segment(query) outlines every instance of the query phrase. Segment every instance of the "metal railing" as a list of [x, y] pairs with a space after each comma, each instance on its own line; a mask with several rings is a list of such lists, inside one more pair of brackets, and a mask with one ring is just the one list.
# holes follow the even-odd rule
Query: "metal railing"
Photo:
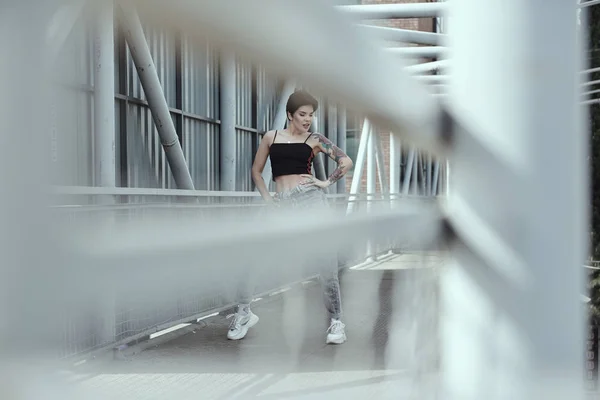
[[[82, 262], [92, 262], [95, 266], [81, 266], [89, 269], [122, 268], [124, 282], [105, 282], [83, 295], [90, 303], [67, 312], [61, 353], [64, 358], [84, 356], [93, 351], [110, 348], [145, 337], [157, 331], [233, 306], [236, 296], [232, 289], [244, 275], [239, 266], [220, 253], [200, 248], [193, 255], [182, 260], [173, 258], [173, 264], [155, 265], [159, 270], [140, 268], [133, 280], [128, 257], [111, 257], [94, 262], [94, 257], [81, 257]], [[155, 189], [62, 187], [53, 189], [57, 202], [52, 207], [52, 213], [58, 225], [66, 232], [79, 232], [83, 234], [103, 229], [109, 236], [123, 228], [140, 225], [156, 227], [158, 236], [163, 222], [176, 226], [193, 220], [200, 231], [214, 222], [223, 223], [240, 219], [258, 219], [265, 214], [265, 205], [256, 192], [222, 192], [186, 191]], [[381, 236], [374, 235], [354, 240], [348, 245], [332, 249], [337, 255], [338, 267], [342, 268], [358, 264], [395, 250], [412, 248], [416, 245], [405, 238], [399, 240], [389, 231]], [[396, 195], [385, 198], [381, 195], [352, 195], [328, 195], [331, 213], [345, 219], [348, 202], [355, 202], [354, 213], [368, 212], [383, 206], [390, 209], [420, 203], [423, 198]], [[271, 266], [250, 266], [251, 274], [256, 274], [254, 295], [275, 290], [296, 280], [309, 278], [313, 272], [291, 262], [286, 273], [267, 272]], [[168, 270], [180, 276], [171, 283], [157, 277], [164, 275]], [[221, 270], [217, 273], [214, 263], [221, 263], [221, 268], [230, 268], [231, 272]], [[182, 273], [190, 276], [186, 284], [181, 285]], [[139, 256], [146, 259], [152, 256], [141, 251]], [[102, 250], [102, 241], [92, 243]], [[230, 279], [230, 283], [223, 283], [223, 278]], [[137, 286], [136, 279], [144, 281]]]

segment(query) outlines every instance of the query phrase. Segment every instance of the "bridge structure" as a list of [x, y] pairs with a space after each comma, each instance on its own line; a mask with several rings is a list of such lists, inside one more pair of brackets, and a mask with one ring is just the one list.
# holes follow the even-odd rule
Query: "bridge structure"
[[[2, 47], [9, 57], [0, 65], [3, 97], [2, 219], [5, 268], [2, 335], [11, 385], [26, 398], [35, 398], [38, 389], [88, 398], [323, 398], [338, 395], [354, 398], [482, 399], [584, 398], [585, 311], [581, 301], [587, 238], [587, 104], [591, 103], [585, 53], [585, 9], [597, 2], [473, 0], [364, 5], [312, 0], [299, 2], [255, 1], [52, 0], [42, 4], [23, 0], [1, 12]], [[325, 135], [354, 158], [353, 172], [328, 189], [330, 209], [267, 214], [249, 174], [254, 155], [265, 131], [285, 128], [287, 96], [300, 87], [310, 90], [321, 103], [311, 130]], [[311, 260], [321, 253], [338, 254], [348, 342], [341, 346], [325, 346], [325, 316]], [[226, 341], [227, 316], [235, 305], [237, 287], [251, 280], [255, 287], [253, 306], [262, 321], [240, 342]], [[314, 174], [322, 180], [336, 168], [333, 161], [315, 157]], [[399, 28], [389, 21], [411, 21], [423, 30]], [[268, 163], [262, 177], [275, 190]], [[61, 373], [48, 383], [48, 373]]]

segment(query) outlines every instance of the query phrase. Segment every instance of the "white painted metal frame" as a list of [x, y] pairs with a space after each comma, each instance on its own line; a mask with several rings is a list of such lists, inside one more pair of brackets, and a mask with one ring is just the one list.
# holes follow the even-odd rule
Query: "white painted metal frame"
[[[451, 193], [448, 197], [448, 218], [460, 241], [455, 248], [456, 263], [444, 276], [443, 362], [445, 399], [482, 399], [583, 398], [583, 357], [584, 315], [578, 300], [583, 280], [580, 266], [585, 259], [586, 193], [586, 141], [579, 99], [580, 48], [577, 42], [576, 2], [532, 0], [526, 2], [497, 0], [462, 0], [452, 2], [449, 17], [449, 38], [454, 60], [449, 69], [449, 106], [461, 123], [455, 128], [470, 134], [457, 137], [450, 162], [452, 170]], [[556, 177], [565, 177], [569, 187], [556, 191]], [[545, 65], [543, 74], [536, 72], [533, 65]], [[487, 27], [481, 30], [481, 22], [485, 18]], [[557, 159], [568, 160], [566, 164], [556, 163]]]

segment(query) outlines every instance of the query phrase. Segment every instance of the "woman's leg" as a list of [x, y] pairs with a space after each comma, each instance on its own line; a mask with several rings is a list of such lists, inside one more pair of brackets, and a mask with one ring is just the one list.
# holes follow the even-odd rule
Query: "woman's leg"
[[321, 273], [319, 277], [323, 293], [324, 303], [331, 319], [340, 320], [342, 316], [342, 308], [340, 287], [337, 269], [336, 267], [335, 270]]

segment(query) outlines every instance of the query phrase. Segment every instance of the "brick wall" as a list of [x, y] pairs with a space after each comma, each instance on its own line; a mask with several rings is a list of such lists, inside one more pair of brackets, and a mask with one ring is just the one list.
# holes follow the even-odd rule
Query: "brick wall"
[[[432, 18], [415, 18], [411, 19], [399, 19], [387, 20], [365, 21], [365, 23], [381, 26], [430, 32], [433, 32], [434, 24]], [[386, 173], [387, 179], [389, 180], [390, 139], [389, 136], [389, 131], [383, 131], [379, 132], [375, 132], [379, 135], [383, 148]], [[430, 0], [373, 0], [363, 0], [361, 4], [386, 4], [409, 3], [414, 3], [433, 2]], [[366, 163], [366, 159], [361, 180], [361, 187], [360, 192], [366, 193], [366, 182], [367, 178]], [[348, 177], [346, 181], [346, 191], [349, 192], [351, 184], [352, 178]], [[381, 189], [378, 181], [377, 184], [377, 190], [379, 193]]]

